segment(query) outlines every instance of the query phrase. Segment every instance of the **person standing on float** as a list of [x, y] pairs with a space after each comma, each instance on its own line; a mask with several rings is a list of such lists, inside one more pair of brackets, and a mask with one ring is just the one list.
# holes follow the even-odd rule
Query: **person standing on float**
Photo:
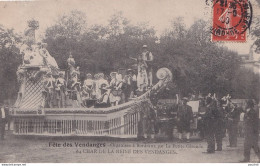
[[152, 73], [153, 72], [152, 67], [152, 63], [154, 59], [154, 58], [151, 52], [149, 51], [148, 51], [147, 47], [148, 49], [147, 45], [143, 45], [142, 49], [143, 47], [143, 50], [141, 56], [142, 56], [142, 60], [145, 61], [146, 65], [147, 63], [146, 73], [147, 71], [148, 82], [148, 86], [152, 87], [150, 86], [154, 85], [152, 83], [153, 78]]
[[117, 73], [115, 72], [111, 72], [110, 75], [111, 79], [110, 83], [109, 87], [110, 85], [109, 96], [109, 100], [111, 105], [114, 106], [117, 100], [117, 97], [110, 92], [113, 92], [116, 88], [117, 78], [116, 80]]
[[138, 70], [137, 79], [137, 83], [138, 91], [142, 92], [147, 90], [148, 84], [147, 68], [147, 65], [145, 61], [143, 60], [141, 54], [139, 57], [138, 55], [137, 62]]
[[98, 84], [99, 77], [99, 73], [95, 74], [94, 74], [93, 78], [94, 76], [93, 83], [93, 99], [98, 99], [98, 97], [100, 97], [98, 93], [99, 92], [98, 89], [99, 85]]

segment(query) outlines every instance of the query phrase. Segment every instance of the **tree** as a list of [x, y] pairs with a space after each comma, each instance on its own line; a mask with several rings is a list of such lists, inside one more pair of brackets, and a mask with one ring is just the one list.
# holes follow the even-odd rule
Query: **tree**
[[255, 38], [254, 43], [255, 47], [256, 45], [255, 50], [252, 51], [260, 52], [260, 18], [258, 17], [256, 18], [254, 19], [256, 19], [254, 27], [252, 29], [252, 36], [254, 40]]
[[16, 95], [18, 90], [18, 86], [16, 76], [16, 72], [19, 65], [20, 65], [22, 61], [22, 57], [19, 53], [19, 48], [17, 48], [16, 43], [21, 41], [21, 37], [13, 32], [13, 29], [7, 29], [0, 25], [0, 88], [1, 86], [0, 102], [3, 102], [3, 100], [8, 99], [13, 99]]
[[81, 37], [86, 31], [87, 26], [86, 21], [86, 16], [84, 12], [74, 10], [69, 13], [61, 16], [58, 18], [57, 23], [47, 29], [44, 41], [48, 44], [48, 49], [51, 55], [57, 60], [58, 64], [62, 69], [66, 69], [66, 60], [68, 57], [70, 52], [72, 52], [77, 58], [81, 55], [77, 54], [78, 53], [79, 47], [78, 43], [81, 39]]
[[240, 65], [239, 60], [236, 53], [229, 51], [225, 48], [210, 42], [210, 36], [208, 30], [208, 26], [206, 22], [202, 20], [197, 20], [189, 29], [185, 29], [180, 18], [172, 24], [171, 30], [166, 32], [160, 39], [161, 59], [159, 63], [164, 65], [172, 70], [174, 77], [176, 83], [179, 90], [183, 95], [187, 95], [190, 93], [196, 93], [200, 92], [206, 94], [210, 92], [213, 93], [217, 93], [220, 95], [224, 95], [230, 92], [231, 86], [230, 81], [233, 77], [233, 75]]
[[109, 31], [108, 32], [110, 37], [115, 37], [119, 36], [119, 35], [124, 33], [124, 28], [129, 24], [129, 20], [123, 16], [123, 13], [124, 12], [120, 11], [112, 15], [110, 19], [109, 18], [109, 23], [108, 27]]
[[63, 37], [73, 39], [78, 39], [85, 31], [87, 26], [86, 21], [86, 14], [80, 11], [74, 10], [69, 13], [61, 16], [59, 17], [56, 24], [46, 30], [46, 35], [47, 39], [49, 37], [54, 38]]

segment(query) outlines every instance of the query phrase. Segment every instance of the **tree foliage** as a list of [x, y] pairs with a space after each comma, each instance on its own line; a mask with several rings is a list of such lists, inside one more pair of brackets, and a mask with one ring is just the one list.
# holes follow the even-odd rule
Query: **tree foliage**
[[19, 55], [19, 50], [15, 45], [15, 43], [21, 41], [21, 39], [18, 35], [13, 32], [13, 29], [5, 29], [1, 24], [0, 26], [0, 86], [1, 90], [0, 97], [0, 102], [3, 102], [3, 100], [13, 98], [16, 96], [18, 89], [18, 85], [16, 77], [16, 71], [18, 67], [22, 60], [22, 58], [20, 54]]
[[72, 10], [69, 14], [65, 15], [59, 17], [56, 24], [46, 30], [46, 37], [50, 37], [55, 38], [63, 37], [71, 39], [76, 39], [80, 37], [84, 32], [86, 27], [86, 16], [84, 12], [79, 12], [81, 11], [74, 10], [73, 12]]

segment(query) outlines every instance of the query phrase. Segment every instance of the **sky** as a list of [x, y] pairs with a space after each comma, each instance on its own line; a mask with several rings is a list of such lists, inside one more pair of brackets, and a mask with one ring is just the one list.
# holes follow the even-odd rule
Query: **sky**
[[[1, 24], [8, 28], [13, 28], [17, 32], [23, 32], [27, 25], [26, 21], [33, 18], [39, 21], [40, 27], [37, 33], [38, 36], [43, 36], [46, 28], [53, 25], [59, 16], [69, 12], [72, 10], [77, 10], [85, 12], [87, 16], [87, 21], [88, 25], [99, 24], [105, 25], [108, 23], [108, 19], [117, 11], [122, 11], [124, 16], [130, 20], [134, 24], [141, 22], [148, 22], [150, 26], [154, 27], [158, 35], [162, 33], [164, 29], [169, 28], [171, 20], [177, 17], [183, 17], [185, 25], [188, 27], [193, 24], [194, 21], [198, 19], [203, 19], [206, 21], [211, 21], [211, 7], [206, 5], [204, 0], [61, 0], [54, 0], [50, 1], [44, 0], [39, 1], [28, 1], [4, 2], [0, 2], [0, 24]], [[253, 41], [249, 38], [247, 43], [225, 43], [224, 45], [234, 51], [237, 51], [241, 54], [245, 54], [249, 52], [249, 48]], [[260, 12], [259, 7], [257, 9], [258, 13]]]

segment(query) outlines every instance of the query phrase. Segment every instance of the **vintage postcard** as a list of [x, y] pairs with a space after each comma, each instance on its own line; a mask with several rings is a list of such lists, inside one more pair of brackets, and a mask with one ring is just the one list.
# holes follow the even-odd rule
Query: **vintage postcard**
[[260, 163], [259, 135], [260, 117], [259, 113], [260, 87], [260, 0], [104, 0], [61, 0], [11, 1], [0, 1], [0, 135], [0, 162], [4, 166], [13, 163], [24, 165], [28, 163], [256, 163]]

